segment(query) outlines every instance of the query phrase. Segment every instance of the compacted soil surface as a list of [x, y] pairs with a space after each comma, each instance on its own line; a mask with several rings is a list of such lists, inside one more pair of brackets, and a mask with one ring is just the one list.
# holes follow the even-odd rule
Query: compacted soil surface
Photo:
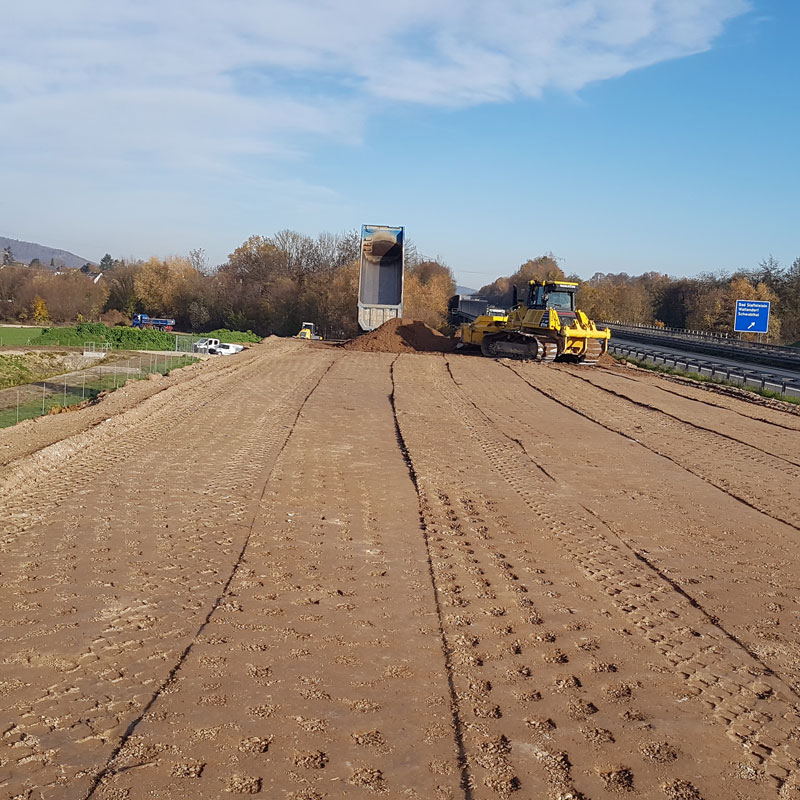
[[0, 797], [34, 799], [223, 798], [251, 795], [290, 800], [401, 798], [436, 800], [655, 798], [662, 800], [798, 798], [800, 786], [800, 415], [629, 368], [544, 365], [451, 353], [375, 352], [272, 338], [237, 357], [210, 362], [119, 390], [92, 407], [0, 431]]

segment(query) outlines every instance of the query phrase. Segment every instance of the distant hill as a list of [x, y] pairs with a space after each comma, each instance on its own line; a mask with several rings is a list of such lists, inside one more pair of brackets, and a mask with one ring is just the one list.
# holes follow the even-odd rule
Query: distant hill
[[478, 290], [458, 285], [456, 287], [456, 293], [462, 295], [473, 295], [478, 293]]
[[15, 260], [24, 264], [29, 264], [31, 260], [38, 258], [43, 266], [48, 267], [52, 259], [55, 265], [70, 268], [78, 268], [87, 263], [87, 259], [64, 250], [49, 247], [35, 243], [27, 242], [0, 236], [0, 251], [9, 246]]

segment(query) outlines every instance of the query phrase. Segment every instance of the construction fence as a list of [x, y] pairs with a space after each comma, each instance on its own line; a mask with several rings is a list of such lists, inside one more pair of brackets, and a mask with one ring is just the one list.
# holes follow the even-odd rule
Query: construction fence
[[[21, 421], [48, 414], [56, 413], [62, 409], [96, 397], [102, 392], [119, 388], [131, 380], [141, 380], [154, 373], [165, 374], [172, 370], [194, 362], [195, 358], [180, 351], [162, 352], [132, 354], [109, 363], [98, 364], [51, 378], [6, 389], [0, 391], [0, 428], [11, 426]], [[105, 355], [105, 351], [100, 347], [96, 355]], [[86, 355], [90, 348], [85, 348]]]

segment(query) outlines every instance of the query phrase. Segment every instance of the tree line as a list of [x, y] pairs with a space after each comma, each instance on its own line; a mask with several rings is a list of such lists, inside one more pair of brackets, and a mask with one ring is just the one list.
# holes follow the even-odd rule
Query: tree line
[[[292, 336], [304, 321], [314, 321], [326, 337], [348, 337], [357, 333], [356, 316], [361, 234], [355, 230], [338, 234], [322, 233], [314, 237], [285, 229], [269, 237], [253, 235], [233, 251], [222, 266], [211, 268], [203, 250], [193, 250], [186, 256], [140, 260], [103, 257], [98, 268], [91, 265], [61, 272], [16, 264], [8, 252], [0, 269], [0, 319], [42, 324], [104, 320], [108, 324], [125, 323], [136, 313], [176, 318], [177, 329], [199, 332], [220, 328]], [[735, 300], [769, 300], [772, 304], [769, 334], [771, 341], [790, 343], [800, 341], [800, 257], [786, 268], [770, 256], [752, 268], [730, 273], [705, 273], [693, 278], [678, 278], [655, 272], [638, 275], [597, 273], [579, 286], [578, 305], [591, 319], [728, 333], [732, 333]], [[447, 265], [423, 256], [407, 240], [404, 300], [404, 316], [421, 320], [440, 330], [447, 330], [447, 300], [456, 291], [452, 272]], [[511, 307], [514, 285], [522, 291], [531, 279], [580, 279], [566, 274], [555, 256], [548, 254], [524, 262], [516, 271], [481, 288], [478, 293], [495, 306]]]
[[[125, 323], [136, 313], [175, 318], [177, 329], [199, 332], [221, 328], [252, 331], [262, 335], [294, 335], [304, 321], [313, 321], [327, 337], [348, 337], [357, 333], [357, 297], [360, 257], [360, 233], [355, 231], [311, 237], [286, 229], [270, 237], [253, 236], [236, 248], [221, 267], [211, 268], [203, 250], [193, 250], [186, 256], [140, 260], [115, 259], [106, 253], [98, 268], [87, 265], [79, 270], [55, 272], [7, 262], [0, 269], [0, 318], [42, 324], [101, 320], [108, 324]], [[405, 314], [437, 328], [446, 326], [447, 299], [456, 291], [451, 268], [419, 254], [412, 243], [406, 243]]]

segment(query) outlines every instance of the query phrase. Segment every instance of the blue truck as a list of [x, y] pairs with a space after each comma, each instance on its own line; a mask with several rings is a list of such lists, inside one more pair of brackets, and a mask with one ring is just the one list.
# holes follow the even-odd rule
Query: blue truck
[[145, 314], [135, 314], [132, 319], [132, 327], [136, 328], [161, 330], [166, 331], [170, 331], [174, 328], [175, 320], [167, 318], [152, 318]]

